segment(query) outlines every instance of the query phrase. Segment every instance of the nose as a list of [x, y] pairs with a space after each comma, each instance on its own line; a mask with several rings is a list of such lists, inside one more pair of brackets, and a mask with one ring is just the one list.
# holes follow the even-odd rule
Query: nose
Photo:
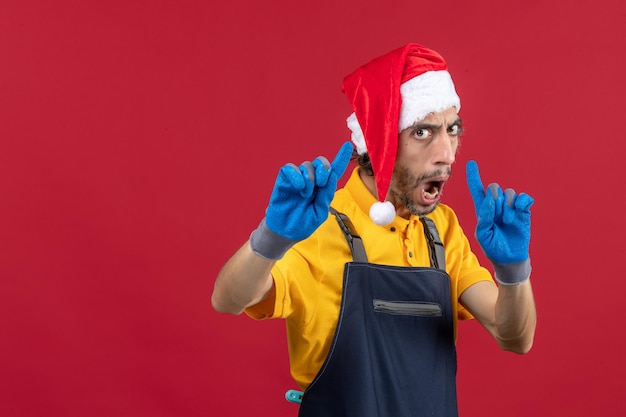
[[440, 136], [434, 143], [435, 148], [433, 154], [434, 160], [433, 162], [438, 165], [451, 165], [455, 162], [456, 152], [458, 145], [458, 138], [449, 134], [448, 132], [443, 132]]

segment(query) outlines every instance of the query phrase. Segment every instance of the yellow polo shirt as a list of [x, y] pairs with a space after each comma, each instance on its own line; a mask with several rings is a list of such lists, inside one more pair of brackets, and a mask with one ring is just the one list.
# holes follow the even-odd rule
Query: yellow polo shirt
[[[275, 297], [247, 309], [246, 314], [255, 319], [286, 318], [288, 343], [292, 376], [301, 388], [305, 389], [317, 374], [327, 355], [337, 322], [341, 300], [344, 264], [353, 260], [345, 238], [337, 223], [335, 216], [330, 216], [308, 239], [295, 244], [274, 267], [272, 273], [275, 285]], [[392, 224], [383, 227], [375, 225], [368, 216], [369, 208], [376, 200], [360, 179], [357, 166], [343, 189], [337, 190], [331, 206], [348, 216], [362, 239], [370, 263], [398, 266], [430, 266], [429, 252], [422, 225], [417, 216], [412, 216], [408, 220], [397, 216]], [[456, 338], [457, 319], [473, 318], [460, 304], [459, 297], [468, 288], [476, 282], [492, 279], [491, 274], [478, 263], [452, 209], [441, 203], [428, 217], [434, 220], [445, 248], [446, 270], [451, 279], [451, 297]]]

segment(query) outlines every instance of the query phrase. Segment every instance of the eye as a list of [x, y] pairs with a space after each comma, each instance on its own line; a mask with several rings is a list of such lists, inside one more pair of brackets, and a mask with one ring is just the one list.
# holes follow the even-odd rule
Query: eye
[[459, 136], [462, 132], [462, 127], [456, 123], [448, 128], [448, 131], [451, 136]]
[[422, 128], [417, 128], [412, 132], [412, 136], [416, 138], [416, 139], [423, 140], [429, 138], [432, 134], [431, 130], [430, 129]]

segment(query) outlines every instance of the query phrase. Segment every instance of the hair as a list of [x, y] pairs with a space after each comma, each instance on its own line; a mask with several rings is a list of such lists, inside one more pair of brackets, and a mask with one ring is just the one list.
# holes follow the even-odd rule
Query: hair
[[353, 160], [356, 160], [359, 166], [369, 177], [374, 175], [371, 161], [368, 153], [358, 154], [356, 148], [353, 152], [352, 157]]

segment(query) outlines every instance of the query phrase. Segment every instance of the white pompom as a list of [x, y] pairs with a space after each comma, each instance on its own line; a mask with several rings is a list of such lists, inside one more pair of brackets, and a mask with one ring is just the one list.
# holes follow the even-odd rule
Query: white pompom
[[374, 223], [380, 226], [384, 226], [390, 224], [394, 220], [396, 213], [395, 208], [391, 202], [387, 201], [383, 202], [376, 202], [371, 206], [369, 215]]

